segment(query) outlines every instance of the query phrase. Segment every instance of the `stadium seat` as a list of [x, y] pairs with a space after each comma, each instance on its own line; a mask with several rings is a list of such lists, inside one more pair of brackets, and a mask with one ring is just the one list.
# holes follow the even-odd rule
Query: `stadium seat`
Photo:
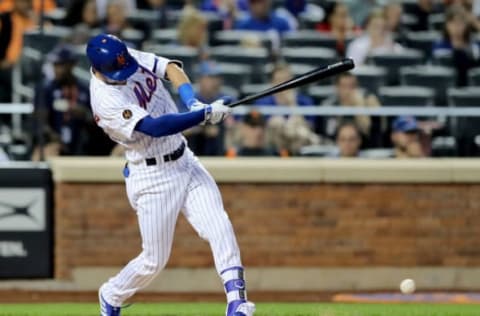
[[480, 107], [480, 90], [476, 87], [467, 87], [465, 88], [448, 88], [448, 94], [449, 104], [453, 106], [476, 107]]
[[286, 61], [290, 63], [307, 64], [313, 65], [317, 67], [330, 64], [337, 59], [337, 54], [333, 49], [314, 47], [304, 47], [292, 48], [286, 47], [282, 49], [282, 54]]
[[469, 80], [469, 84], [473, 86], [480, 86], [480, 67], [471, 69], [470, 70], [468, 74]]
[[158, 27], [157, 23], [159, 21], [157, 13], [151, 10], [144, 10], [136, 9], [138, 10], [129, 11], [128, 13], [127, 20], [131, 25], [146, 24], [152, 29], [154, 29]]
[[379, 96], [382, 105], [387, 106], [426, 106], [433, 105], [434, 97], [434, 89], [430, 88], [418, 86], [393, 86], [389, 87], [381, 87], [379, 90]]
[[227, 63], [218, 63], [219, 69], [225, 85], [233, 87], [240, 87], [244, 84], [246, 84], [250, 82], [252, 70], [251, 67], [247, 66], [243, 64]]
[[153, 42], [160, 44], [169, 44], [174, 43], [177, 39], [177, 30], [175, 29], [160, 29], [158, 30], [154, 30], [152, 33], [152, 38]]
[[324, 86], [317, 85], [315, 86], [308, 87], [307, 94], [314, 99], [316, 105], [320, 105], [324, 100], [336, 94], [336, 90], [335, 86], [332, 85]]
[[372, 93], [377, 94], [380, 87], [386, 85], [387, 81], [387, 72], [385, 68], [379, 67], [372, 65], [362, 65], [354, 68], [351, 72], [358, 78], [359, 86]]
[[406, 42], [408, 47], [422, 51], [427, 58], [431, 55], [433, 43], [442, 38], [442, 33], [435, 31], [427, 31], [423, 32], [408, 32], [406, 35]]
[[395, 156], [394, 149], [390, 148], [376, 148], [372, 149], [369, 149], [361, 150], [359, 155], [363, 158], [376, 159], [380, 159], [391, 158]]
[[432, 57], [433, 64], [446, 67], [454, 67], [453, 59], [452, 55], [450, 51], [441, 50], [436, 52], [435, 52]]
[[267, 49], [263, 48], [245, 48], [238, 46], [219, 46], [211, 48], [211, 58], [219, 62], [234, 63], [243, 64], [252, 68], [255, 71], [252, 71], [252, 82], [255, 83], [261, 82], [265, 80], [264, 73], [261, 71], [268, 62], [269, 60], [269, 54]]
[[179, 60], [183, 62], [183, 67], [186, 73], [190, 75], [194, 75], [194, 68], [198, 61], [198, 52], [193, 48], [184, 46], [170, 45], [160, 45], [155, 44], [151, 45], [144, 45], [144, 50], [151, 52], [169, 59]]
[[415, 0], [402, 0], [399, 2], [401, 2], [404, 12], [407, 13], [413, 14], [418, 6], [417, 2], [419, 1]]
[[[306, 73], [316, 68], [315, 66], [306, 64], [289, 64], [289, 68], [293, 76], [298, 76]], [[261, 81], [264, 83], [270, 82], [272, 75], [273, 70], [274, 68], [274, 64], [267, 64], [264, 68], [265, 80]], [[318, 82], [320, 84], [329, 84], [332, 82], [332, 78], [328, 78]], [[299, 87], [300, 90], [306, 91], [309, 85], [307, 85]]]
[[54, 26], [54, 27], [45, 28], [43, 35], [38, 30], [25, 32], [23, 38], [23, 43], [24, 47], [30, 47], [40, 51], [45, 54], [51, 51], [58, 43], [62, 42], [64, 38], [68, 37], [72, 32], [72, 28]]
[[447, 89], [455, 85], [455, 71], [450, 68], [439, 66], [416, 66], [414, 67], [402, 67], [400, 71], [402, 83], [404, 85], [408, 85], [429, 87], [435, 89], [435, 103], [439, 106], [445, 106], [447, 103]]
[[129, 43], [131, 43], [136, 46], [134, 47], [140, 48], [145, 35], [143, 32], [135, 29], [127, 29], [123, 31], [122, 30], [120, 37], [125, 41]]
[[398, 53], [393, 54], [391, 53], [379, 54], [375, 54], [368, 59], [375, 65], [386, 68], [388, 71], [388, 76], [387, 80], [389, 85], [394, 85], [399, 83], [399, 70], [401, 67], [408, 66], [419, 65], [423, 64], [424, 60], [424, 56], [422, 52], [418, 50], [409, 49]]
[[[480, 132], [480, 117], [459, 117], [451, 119], [451, 128], [455, 135], [459, 138], [460, 142], [459, 146], [461, 147], [460, 151], [464, 151], [465, 143], [473, 143], [474, 138], [477, 145], [477, 154], [478, 152], [478, 143], [476, 142], [479, 138]], [[448, 89], [449, 105], [456, 107], [480, 107], [480, 91], [475, 87], [467, 87], [465, 88], [452, 88]]]
[[457, 141], [456, 141], [455, 137], [451, 136], [437, 136], [432, 138], [431, 145], [431, 157], [454, 157], [458, 155]]
[[429, 27], [432, 30], [443, 31], [443, 30], [445, 23], [445, 15], [442, 13], [437, 13], [429, 15], [428, 19]]
[[233, 30], [223, 30], [215, 33], [213, 37], [213, 45], [229, 45], [227, 46], [235, 45], [240, 45], [244, 42], [251, 40], [255, 41], [259, 41], [263, 47], [270, 50], [273, 46], [273, 42], [278, 40], [269, 33], [257, 31]]
[[[337, 42], [336, 39], [329, 34], [321, 33], [317, 31], [311, 30], [299, 30], [299, 31], [286, 34], [283, 38], [282, 41], [284, 47], [301, 47], [305, 46], [310, 47], [318, 47], [325, 48], [336, 49]], [[348, 43], [351, 39], [347, 40], [347, 44]]]
[[257, 93], [270, 87], [272, 85], [268, 84], [245, 84], [240, 87], [240, 97], [243, 98], [243, 97]]

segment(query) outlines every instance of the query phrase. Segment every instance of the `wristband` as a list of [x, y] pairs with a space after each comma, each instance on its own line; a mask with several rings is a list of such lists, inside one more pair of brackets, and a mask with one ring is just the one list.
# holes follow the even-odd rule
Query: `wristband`
[[209, 122], [212, 116], [212, 106], [210, 105], [206, 105], [204, 109], [205, 117], [205, 122]]
[[178, 91], [179, 94], [182, 101], [188, 108], [189, 109], [191, 108], [192, 104], [196, 102], [195, 93], [191, 84], [187, 82], [179, 86]]

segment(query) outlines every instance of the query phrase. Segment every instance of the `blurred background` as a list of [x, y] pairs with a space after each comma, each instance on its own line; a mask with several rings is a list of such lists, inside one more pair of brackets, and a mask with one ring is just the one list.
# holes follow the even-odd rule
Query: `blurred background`
[[[0, 278], [55, 278], [55, 281], [24, 283], [1, 281], [0, 290], [96, 291], [99, 281], [111, 276], [140, 250], [135, 214], [126, 200], [121, 173], [123, 152], [95, 124], [89, 107], [89, 63], [84, 52], [88, 38], [102, 31], [114, 34], [126, 41], [129, 46], [183, 62], [184, 69], [194, 82], [199, 100], [208, 103], [220, 97], [241, 98], [313, 69], [347, 57], [355, 59], [355, 70], [324, 81], [257, 100], [253, 106], [241, 106], [221, 125], [195, 127], [185, 132], [189, 145], [211, 172], [219, 184], [240, 243], [252, 291], [298, 293], [286, 298], [320, 299], [319, 292], [395, 290], [402, 278], [414, 277], [421, 290], [479, 290], [480, 262], [480, 163], [474, 158], [480, 156], [480, 1], [476, 0], [202, 0], [1, 0], [0, 5], [0, 161], [5, 162], [0, 169]], [[184, 219], [180, 217], [172, 257], [167, 270], [149, 290], [167, 293], [187, 291], [220, 292], [208, 245], [197, 237]], [[1, 292], [5, 300], [18, 298], [18, 293]], [[179, 101], [179, 111], [187, 111]]]
[[[0, 58], [0, 143], [2, 160], [37, 160], [54, 155], [122, 155], [95, 125], [89, 109], [89, 63], [84, 53], [85, 43], [92, 34], [107, 32], [117, 35], [133, 47], [182, 61], [185, 69], [196, 85], [198, 99], [207, 103], [224, 96], [240, 98], [319, 66], [347, 57], [353, 58], [357, 65], [355, 70], [332, 79], [258, 100], [253, 108], [241, 109], [221, 126], [195, 127], [185, 133], [194, 152], [202, 156], [252, 156], [403, 157], [468, 157], [480, 155], [480, 134], [477, 108], [480, 92], [475, 88], [480, 80], [480, 36], [480, 2], [472, 0], [336, 1], [309, 0], [231, 0], [179, 1], [157, 0], [80, 1], [44, 0], [44, 15], [41, 9], [41, 0], [2, 0], [0, 7], [2, 15]], [[462, 113], [458, 108], [470, 107]], [[178, 103], [180, 111], [186, 110]]]

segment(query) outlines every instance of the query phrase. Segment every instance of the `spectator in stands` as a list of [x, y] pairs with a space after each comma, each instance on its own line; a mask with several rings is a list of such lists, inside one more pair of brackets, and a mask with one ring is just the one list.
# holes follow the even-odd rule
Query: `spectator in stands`
[[[315, 104], [312, 98], [302, 93], [295, 89], [290, 89], [282, 92], [264, 97], [255, 101], [255, 105], [264, 105], [301, 106], [307, 106]], [[290, 68], [287, 64], [279, 63], [275, 67], [272, 73], [271, 82], [272, 86], [276, 85], [293, 78]]]
[[204, 12], [208, 12], [217, 14], [223, 21], [223, 30], [232, 29], [239, 12], [243, 12], [244, 13], [248, 11], [248, 0], [202, 0], [200, 6], [200, 10]]
[[476, 0], [445, 0], [445, 4], [448, 5], [447, 9], [454, 6], [459, 7], [460, 10], [464, 11], [464, 13], [466, 20], [465, 20], [468, 24], [472, 31], [480, 31], [480, 20], [478, 16], [480, 12], [480, 2]]
[[[211, 156], [223, 155], [225, 151], [224, 144], [225, 127], [221, 124], [220, 125], [209, 125], [197, 126], [190, 129], [185, 133], [190, 146], [196, 155]], [[198, 91], [195, 97], [202, 103], [210, 104], [212, 102], [221, 98], [226, 97], [220, 90], [223, 82], [220, 73], [219, 65], [210, 60], [201, 62], [199, 66]]]
[[400, 43], [405, 44], [406, 40], [406, 36], [407, 30], [402, 23], [403, 7], [401, 2], [392, 1], [387, 3], [383, 8], [384, 13], [385, 17], [387, 31], [395, 36], [395, 40]]
[[386, 1], [380, 0], [363, 0], [361, 1], [340, 1], [345, 3], [349, 6], [349, 10], [352, 14], [355, 25], [363, 25], [368, 18], [372, 11], [373, 11]]
[[249, 15], [245, 18], [237, 21], [235, 28], [240, 30], [263, 31], [276, 31], [280, 35], [292, 30], [286, 19], [279, 16], [272, 11], [272, 5], [271, 0], [249, 0]]
[[412, 14], [416, 18], [416, 22], [409, 27], [414, 31], [425, 31], [429, 30], [429, 16], [433, 13], [437, 11], [436, 6], [433, 0], [417, 0], [417, 4], [414, 8]]
[[[326, 99], [322, 102], [322, 106], [336, 106], [359, 107], [380, 107], [380, 102], [376, 96], [365, 92], [359, 88], [356, 76], [349, 72], [338, 75], [335, 80], [336, 90], [336, 95]], [[364, 115], [356, 115], [353, 119], [361, 132], [364, 143], [367, 147], [373, 147], [378, 146], [381, 142], [381, 124], [380, 120]], [[334, 139], [335, 132], [338, 128], [342, 119], [341, 117], [330, 117], [326, 118], [322, 117], [317, 119], [316, 132], [326, 136]]]
[[138, 46], [138, 43], [123, 37], [125, 31], [134, 30], [141, 32], [142, 34], [140, 41], [144, 41], [146, 34], [133, 26], [128, 22], [127, 17], [127, 7], [125, 4], [124, 0], [111, 0], [108, 4], [107, 9], [107, 13], [104, 25], [104, 32], [115, 35], [125, 40], [132, 46]]
[[177, 36], [178, 44], [184, 46], [190, 47], [196, 49], [199, 53], [200, 59], [206, 59], [208, 56], [207, 48], [208, 30], [208, 22], [206, 18], [198, 11], [194, 9], [186, 8], [177, 27]]
[[336, 40], [336, 50], [339, 56], [344, 57], [346, 49], [346, 40], [352, 37], [358, 33], [358, 29], [356, 28], [352, 18], [351, 17], [347, 5], [339, 1], [337, 2], [331, 2], [325, 6], [325, 16], [324, 21], [316, 26], [316, 29], [321, 32], [331, 34]]
[[352, 41], [347, 48], [347, 56], [352, 57], [357, 65], [364, 64], [369, 56], [379, 53], [398, 53], [403, 50], [402, 46], [394, 41], [391, 33], [388, 31], [384, 15], [382, 10], [374, 10], [367, 19], [366, 28], [366, 33]]
[[394, 148], [395, 158], [416, 158], [425, 157], [425, 153], [422, 147], [419, 136], [419, 130], [416, 119], [410, 116], [400, 116], [393, 122], [391, 138]]
[[0, 102], [10, 102], [12, 91], [11, 79], [12, 69], [15, 64], [20, 57], [23, 45], [23, 33], [29, 29], [33, 29], [36, 23], [35, 17], [33, 13], [31, 0], [16, 0], [14, 3], [11, 11], [0, 14]]
[[[52, 63], [54, 68], [54, 78], [39, 85], [36, 90], [34, 104], [38, 114], [45, 125], [43, 131], [54, 144], [47, 148], [58, 148], [59, 154], [64, 155], [88, 154], [85, 148], [87, 142], [85, 129], [88, 124], [93, 125], [93, 118], [90, 111], [88, 87], [80, 83], [74, 76], [72, 71], [77, 59], [74, 50], [66, 45], [62, 45], [55, 48], [47, 57], [48, 62]], [[94, 142], [101, 141], [101, 139], [96, 138]]]
[[283, 157], [295, 155], [300, 155], [302, 147], [313, 145], [317, 145], [325, 141], [318, 135], [313, 132], [310, 124], [303, 116], [297, 115], [291, 115], [287, 117], [281, 116], [274, 116], [268, 119], [267, 123], [266, 138], [267, 148], [272, 148], [275, 153]]
[[480, 43], [472, 40], [471, 35], [471, 30], [468, 25], [467, 18], [463, 9], [457, 6], [451, 6], [446, 13], [446, 20], [444, 28], [444, 38], [438, 42], [434, 43], [433, 48], [433, 56], [438, 57], [446, 55], [451, 56], [453, 64], [457, 73], [457, 86], [463, 86], [468, 85], [468, 70], [480, 64]]
[[90, 29], [95, 28], [99, 26], [99, 21], [97, 13], [96, 0], [75, 0], [71, 1], [69, 6], [67, 9], [67, 13], [64, 20], [64, 24], [67, 26], [75, 26], [82, 25]]
[[[265, 128], [265, 120], [264, 116], [260, 113], [256, 111], [252, 111], [242, 118], [244, 119], [235, 127], [238, 131], [239, 143], [238, 151], [235, 155], [242, 156], [264, 156], [270, 154], [269, 150], [265, 146], [265, 137], [266, 132]], [[235, 154], [230, 151], [228, 156], [232, 156]]]
[[162, 29], [168, 26], [167, 12], [169, 8], [166, 0], [144, 0], [142, 1], [137, 1], [137, 8], [144, 10], [150, 10], [156, 13], [157, 18], [154, 25], [151, 25], [156, 29]]
[[[0, 13], [3, 12], [8, 12], [13, 10], [14, 8], [15, 2], [21, 2], [21, 0], [4, 0], [0, 1]], [[48, 12], [53, 10], [57, 7], [56, 6], [55, 0], [43, 0], [43, 11]], [[42, 10], [42, 0], [32, 0], [33, 12], [35, 12], [35, 14], [40, 15], [40, 14]]]
[[106, 18], [108, 14], [108, 7], [112, 2], [116, 2], [121, 4], [125, 9], [126, 12], [132, 12], [136, 10], [136, 0], [96, 0], [97, 9], [97, 13], [98, 17], [102, 20]]
[[336, 140], [337, 150], [335, 154], [336, 157], [347, 158], [359, 157], [360, 153], [360, 149], [362, 142], [362, 138], [361, 131], [355, 123], [351, 121], [346, 121], [341, 124], [337, 130], [336, 135]]

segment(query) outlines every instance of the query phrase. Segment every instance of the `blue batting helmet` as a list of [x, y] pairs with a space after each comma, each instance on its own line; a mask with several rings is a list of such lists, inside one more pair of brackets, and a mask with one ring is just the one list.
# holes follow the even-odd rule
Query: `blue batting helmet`
[[92, 37], [87, 44], [86, 52], [93, 68], [111, 80], [120, 81], [126, 80], [129, 77], [138, 69], [138, 63], [132, 55], [128, 51], [125, 43], [115, 36], [108, 34], [99, 34], [99, 35]]

